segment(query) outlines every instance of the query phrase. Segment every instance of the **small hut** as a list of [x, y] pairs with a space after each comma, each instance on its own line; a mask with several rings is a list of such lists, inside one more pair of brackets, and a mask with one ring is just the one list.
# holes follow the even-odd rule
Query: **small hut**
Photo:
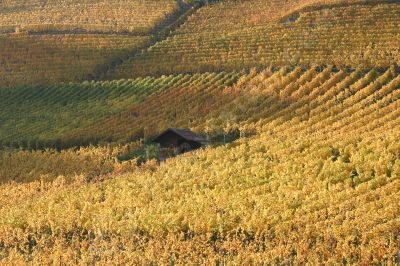
[[159, 143], [161, 148], [165, 148], [174, 149], [175, 153], [179, 154], [194, 150], [199, 148], [203, 146], [207, 141], [201, 136], [187, 129], [175, 128], [169, 128], [152, 141], [156, 143]]

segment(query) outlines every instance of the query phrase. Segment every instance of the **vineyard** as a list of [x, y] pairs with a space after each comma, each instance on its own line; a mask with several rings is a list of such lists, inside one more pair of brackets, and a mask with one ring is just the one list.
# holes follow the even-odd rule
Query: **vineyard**
[[[0, 3], [0, 87], [12, 87], [16, 85], [26, 85], [39, 84], [43, 85], [54, 84], [61, 82], [76, 82], [97, 79], [105, 73], [131, 56], [159, 40], [173, 30], [186, 15], [190, 14], [191, 8], [195, 9], [191, 1], [173, 1], [169, 0], [161, 1], [84, 1], [44, 1], [39, 0], [26, 3], [19, 1], [4, 1]], [[97, 15], [103, 9], [101, 18]]]
[[124, 145], [119, 145], [99, 147], [88, 147], [77, 149], [73, 149], [63, 150], [59, 152], [55, 150], [47, 149], [45, 151], [11, 150], [4, 150], [0, 151], [0, 185], [12, 182], [32, 184], [32, 182], [36, 182], [40, 184], [49, 183], [57, 179], [68, 184], [75, 180], [88, 181], [104, 179], [118, 173], [129, 172], [137, 169], [137, 165], [135, 161], [125, 161], [121, 162], [115, 159], [118, 156], [123, 155], [139, 147], [140, 142], [135, 142]]
[[[134, 77], [182, 73], [236, 71], [253, 67], [300, 65], [305, 66], [330, 64], [346, 66], [386, 67], [399, 62], [398, 35], [400, 10], [398, 4], [385, 0], [364, 1], [360, 0], [345, 1], [339, 0], [325, 1], [309, 0], [281, 1], [271, 0], [269, 5], [265, 5], [263, 0], [237, 1], [221, 1], [203, 6], [193, 5], [192, 1], [174, 1], [164, 0], [162, 5], [157, 1], [108, 1], [92, 2], [68, 1], [64, 2], [48, 1], [35, 1], [28, 5], [15, 1], [2, 1], [0, 11], [0, 63], [0, 87], [33, 84], [55, 84], [59, 82], [76, 82], [95, 79], [128, 79]], [[100, 20], [95, 13], [88, 10], [108, 10]]]
[[[56, 86], [24, 86], [0, 90], [0, 113], [2, 117], [2, 126], [0, 130], [0, 143], [5, 147], [36, 149], [69, 147], [113, 141], [118, 142], [126, 142], [143, 138], [144, 128], [151, 137], [172, 125], [181, 126], [188, 126], [188, 122], [202, 117], [207, 111], [203, 106], [209, 102], [211, 108], [215, 97], [222, 93], [225, 88], [235, 83], [244, 73], [231, 72], [233, 73], [209, 73], [203, 74], [166, 76], [158, 78], [149, 77], [132, 80], [123, 80], [99, 82], [85, 82], [78, 84], [64, 84]], [[88, 134], [90, 127], [96, 128], [114, 122], [113, 128], [105, 128], [98, 130], [96, 135]], [[179, 110], [174, 109], [180, 105], [185, 108]], [[181, 115], [181, 120], [177, 119]]]
[[[155, 97], [150, 98], [128, 110], [95, 123], [86, 128], [81, 128], [63, 137], [66, 142], [73, 143], [84, 139], [101, 141], [106, 139], [125, 142], [142, 137], [146, 129], [146, 135], [150, 136], [160, 132], [167, 127], [187, 127], [199, 132], [208, 132], [212, 135], [227, 133], [237, 130], [242, 131], [243, 135], [250, 134], [259, 128], [273, 122], [272, 130], [276, 130], [288, 120], [294, 128], [293, 119], [298, 122], [298, 126], [307, 127], [313, 132], [312, 126], [308, 124], [304, 126], [301, 122], [310, 120], [325, 126], [325, 121], [320, 119], [337, 119], [341, 122], [349, 122], [357, 117], [353, 110], [362, 110], [360, 117], [369, 121], [370, 117], [365, 115], [372, 111], [367, 108], [376, 108], [388, 105], [392, 101], [397, 101], [400, 83], [399, 70], [393, 66], [385, 70], [372, 69], [368, 70], [359, 69], [351, 71], [339, 70], [332, 66], [324, 67], [303, 68], [299, 67], [278, 69], [274, 71], [267, 69], [257, 74], [254, 70], [248, 74], [234, 74], [234, 80], [229, 75], [225, 76], [213, 74], [206, 80], [206, 75], [198, 76], [204, 79], [203, 86], [173, 89], [164, 91]], [[328, 114], [322, 114], [320, 104], [327, 103]], [[333, 106], [338, 102], [343, 102], [343, 106]], [[354, 108], [341, 114], [348, 107]], [[329, 133], [331, 129], [323, 131]], [[316, 114], [321, 116], [311, 117]], [[333, 121], [329, 120], [328, 125]]]
[[13, 87], [17, 85], [36, 84], [53, 84], [61, 82], [80, 81], [93, 78], [93, 74], [97, 72], [101, 66], [115, 60], [115, 58], [123, 58], [128, 51], [136, 49], [149, 41], [149, 37], [113, 36], [115, 35], [29, 35], [22, 33], [20, 34], [0, 35], [0, 86], [5, 87]]
[[[137, 56], [127, 61], [109, 75], [109, 78], [120, 78], [152, 74], [157, 75], [168, 73], [218, 71], [230, 71], [240, 68], [253, 67], [322, 64], [331, 64], [347, 66], [380, 67], [386, 67], [399, 61], [399, 26], [400, 8], [399, 4], [373, 5], [355, 5], [334, 7], [329, 9], [314, 10], [302, 13], [295, 22], [284, 23], [270, 15], [271, 22], [265, 21], [265, 14], [272, 12], [261, 5], [264, 1], [245, 1], [236, 3], [237, 8], [232, 8], [231, 4], [223, 2], [203, 8], [194, 15], [171, 36], [165, 40], [156, 44]], [[242, 16], [242, 10], [250, 10]], [[221, 19], [220, 12], [227, 15]]]
[[230, 72], [230, 73], [220, 72], [222, 73], [214, 73], [196, 74], [192, 76], [186, 76], [185, 83], [179, 84], [169, 89], [162, 92], [154, 97], [150, 97], [141, 103], [136, 105], [131, 108], [86, 127], [80, 128], [63, 136], [62, 141], [68, 146], [72, 146], [83, 143], [95, 143], [107, 140], [124, 143], [146, 137], [150, 139], [167, 128], [170, 127], [194, 127], [202, 123], [207, 114], [217, 107], [225, 89], [229, 86], [234, 84], [243, 73]]
[[[6, 183], [1, 188], [6, 198], [0, 212], [0, 252], [3, 262], [60, 263], [144, 263], [155, 262], [180, 264], [195, 263], [209, 264], [235, 262], [241, 264], [278, 263], [307, 263], [314, 264], [340, 262], [346, 264], [399, 263], [400, 211], [399, 197], [400, 159], [399, 132], [400, 76], [397, 68], [346, 71], [329, 67], [287, 68], [242, 74], [209, 74], [209, 84], [222, 84], [231, 80], [218, 95], [215, 89], [202, 89], [202, 96], [194, 94], [193, 99], [214, 99], [213, 107], [196, 122], [199, 128], [226, 129], [238, 127], [243, 136], [238, 141], [218, 147], [208, 148], [177, 158], [169, 159], [158, 167], [140, 168], [131, 167], [128, 173], [115, 171], [111, 180], [89, 181], [81, 176], [38, 181], [28, 184]], [[185, 110], [179, 116], [186, 114], [185, 120], [191, 117], [184, 99], [192, 94], [180, 93], [174, 110]], [[16, 198], [16, 190], [31, 201], [27, 202]], [[169, 89], [147, 99], [152, 98], [174, 90]], [[102, 128], [112, 128], [103, 122]]]
[[0, 31], [7, 32], [19, 31], [42, 32], [75, 31], [96, 32], [108, 33], [109, 32], [146, 34], [150, 32], [154, 27], [159, 25], [165, 21], [169, 16], [180, 8], [176, 1], [168, 0], [145, 0], [124, 1], [120, 0], [104, 1], [81, 1], [77, 0], [59, 1], [53, 0], [49, 1], [37, 0], [26, 2], [15, 0], [9, 0], [0, 2]]
[[[126, 0], [0, 1], [0, 265], [400, 265], [400, 6], [397, 0], [225, 0], [218, 1]], [[185, 128], [202, 135], [207, 141], [202, 148], [186, 153], [163, 157], [153, 139], [168, 128]]]

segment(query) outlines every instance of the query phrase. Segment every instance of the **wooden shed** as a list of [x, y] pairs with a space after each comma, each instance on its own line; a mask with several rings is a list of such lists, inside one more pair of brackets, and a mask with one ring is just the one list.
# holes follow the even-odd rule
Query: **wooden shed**
[[156, 143], [159, 143], [161, 148], [174, 148], [177, 153], [183, 153], [197, 149], [204, 145], [206, 141], [203, 137], [187, 129], [177, 128], [169, 128], [152, 141]]

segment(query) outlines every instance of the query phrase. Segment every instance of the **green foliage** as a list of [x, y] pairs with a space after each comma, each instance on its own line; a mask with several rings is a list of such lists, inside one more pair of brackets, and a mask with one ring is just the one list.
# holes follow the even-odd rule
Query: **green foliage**
[[160, 149], [159, 145], [155, 144], [145, 144], [144, 147], [143, 147], [130, 151], [127, 153], [117, 156], [118, 161], [125, 161], [134, 160], [136, 161], [138, 165], [140, 165], [150, 160], [154, 160], [158, 161], [160, 158]]
[[148, 160], [156, 159], [157, 161], [160, 157], [160, 149], [159, 145], [155, 144], [150, 144], [152, 145], [147, 145], [145, 148], [145, 159]]
[[88, 126], [101, 120], [127, 110], [129, 108], [142, 102], [151, 97], [182, 83], [189, 76], [179, 75], [177, 76], [167, 76], [159, 78], [138, 78], [134, 80], [122, 80], [99, 82], [90, 82], [62, 84], [51, 86], [24, 86], [0, 90], [0, 111], [1, 121], [0, 136], [3, 146], [11, 146], [16, 148], [41, 149], [45, 147], [62, 148], [63, 144], [60, 139], [63, 135], [76, 129]]
[[[225, 100], [224, 90], [230, 86], [234, 86], [238, 79], [245, 74], [242, 72], [221, 72], [219, 73], [210, 73], [172, 76], [167, 80], [165, 76], [161, 76], [167, 89], [158, 94], [148, 98], [144, 101], [118, 114], [85, 127], [80, 128], [64, 136], [62, 140], [66, 143], [83, 143], [91, 141], [105, 141], [109, 138], [121, 142], [128, 142], [143, 138], [149, 140], [167, 128], [174, 127], [192, 128], [202, 126], [207, 116], [208, 116], [214, 111], [218, 111], [220, 107], [224, 107], [218, 103]], [[200, 128], [198, 132], [204, 132]], [[219, 116], [213, 113], [212, 116]]]

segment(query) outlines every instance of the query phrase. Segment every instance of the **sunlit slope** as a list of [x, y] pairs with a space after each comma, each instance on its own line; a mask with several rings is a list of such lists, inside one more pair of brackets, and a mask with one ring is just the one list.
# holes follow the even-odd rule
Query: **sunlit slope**
[[369, 5], [380, 5], [386, 4], [397, 3], [397, 0], [299, 0], [295, 1], [289, 1], [291, 5], [286, 4], [279, 14], [280, 18], [278, 19], [282, 22], [290, 22], [292, 18], [296, 18], [306, 12], [312, 11], [319, 10], [329, 9], [335, 7], [344, 7], [352, 5], [354, 6]]
[[[326, 67], [266, 69], [257, 74], [254, 70], [247, 74], [243, 72], [211, 73], [188, 75], [174, 75], [158, 78], [141, 78], [108, 82], [98, 82], [51, 86], [29, 86], [4, 90], [0, 93], [3, 119], [0, 138], [4, 146], [23, 147], [69, 147], [109, 141], [124, 142], [152, 137], [169, 127], [185, 127], [214, 135], [240, 130], [245, 135], [256, 131], [256, 127], [271, 124], [271, 130], [275, 131], [288, 120], [300, 127], [309, 127], [310, 133], [314, 131], [310, 125], [302, 125], [303, 121], [313, 122], [318, 126], [333, 125], [336, 113], [340, 113], [339, 123], [359, 119], [361, 124], [370, 119], [370, 112], [378, 108], [390, 111], [394, 110], [398, 104], [398, 92], [400, 81], [398, 68], [394, 66], [386, 69], [371, 69], [341, 70], [331, 66]], [[321, 117], [311, 117], [324, 109], [328, 111]], [[353, 106], [351, 110], [341, 114], [348, 106]], [[327, 127], [323, 132], [330, 133], [331, 128]], [[360, 111], [360, 117], [351, 111]], [[333, 129], [338, 131], [342, 126]]]
[[[399, 27], [400, 6], [389, 1], [276, 1], [249, 0], [245, 1], [223, 1], [202, 7], [172, 36], [119, 67], [111, 78], [122, 77], [127, 79], [99, 82], [68, 83], [53, 85], [31, 85], [90, 78], [94, 70], [108, 65], [106, 59], [124, 58], [125, 48], [136, 49], [140, 37], [109, 35], [39, 35], [13, 34], [0, 37], [0, 47], [7, 47], [6, 53], [0, 48], [0, 87], [12, 86], [0, 89], [0, 145], [39, 150], [35, 151], [7, 149], [0, 151], [0, 265], [93, 265], [193, 265], [400, 265], [400, 110]], [[109, 142], [130, 142], [142, 138], [149, 139], [168, 127], [186, 127], [217, 138], [224, 134], [238, 139], [224, 145], [220, 143], [158, 163], [150, 161], [138, 168], [135, 160], [121, 162], [119, 156], [143, 145], [141, 140], [122, 147]], [[105, 146], [65, 150], [40, 150], [46, 147], [60, 148], [97, 142]], [[23, 13], [28, 5], [12, 0], [7, 0], [0, 3]], [[54, 1], [32, 1], [44, 10]], [[96, 3], [89, 0], [79, 5], [92, 11]], [[161, 77], [131, 77], [151, 73]]]
[[[39, 189], [35, 192], [40, 193], [44, 191], [44, 187], [52, 186], [52, 181], [59, 182], [63, 185], [72, 183], [77, 179], [85, 182], [103, 178], [113, 172], [114, 173], [131, 171], [137, 167], [136, 162], [120, 162], [116, 160], [116, 156], [127, 151], [131, 148], [136, 149], [140, 147], [138, 142], [133, 144], [115, 147], [86, 147], [78, 149], [71, 149], [59, 151], [49, 149], [45, 151], [41, 150], [0, 150], [0, 186], [10, 186], [17, 191], [19, 186], [34, 188], [32, 187], [43, 185], [43, 189]], [[5, 194], [0, 193], [0, 202], [4, 203]], [[21, 197], [26, 196], [24, 192], [21, 192]]]
[[[152, 98], [148, 99], [141, 104], [127, 111], [94, 124], [86, 128], [81, 128], [74, 133], [65, 136], [64, 141], [72, 143], [81, 139], [98, 140], [110, 139], [122, 141], [142, 137], [145, 129], [147, 137], [156, 135], [164, 129], [172, 126], [192, 128], [200, 132], [208, 132], [212, 134], [220, 134], [240, 129], [244, 135], [251, 134], [260, 126], [269, 126], [273, 132], [289, 121], [293, 128], [308, 128], [311, 132], [316, 132], [313, 127], [326, 126], [323, 132], [328, 134], [332, 130], [337, 114], [339, 123], [350, 122], [354, 119], [362, 124], [369, 120], [372, 111], [378, 109], [396, 111], [399, 101], [400, 76], [397, 68], [393, 66], [386, 69], [360, 69], [349, 71], [337, 69], [333, 66], [323, 67], [301, 68], [284, 68], [274, 71], [267, 69], [257, 74], [253, 72], [241, 76], [236, 85], [219, 82], [222, 86], [213, 86], [213, 79], [209, 79], [207, 89], [200, 87], [170, 90]], [[338, 125], [333, 131], [339, 130], [347, 125]], [[352, 107], [351, 111], [345, 109]]]
[[228, 32], [233, 30], [244, 29], [259, 26], [265, 26], [269, 24], [275, 24], [290, 17], [300, 15], [297, 13], [304, 13], [313, 10], [318, 10], [329, 9], [333, 7], [341, 7], [354, 5], [358, 6], [368, 4], [372, 5], [390, 3], [396, 1], [386, 0], [296, 0], [247, 0], [237, 1], [223, 0], [212, 2], [212, 4], [203, 6], [195, 15], [189, 18], [187, 24], [179, 33], [191, 33], [209, 31], [213, 32], [218, 31]]
[[[3, 262], [29, 261], [35, 263], [105, 263], [138, 264], [160, 263], [189, 264], [195, 263], [280, 264], [299, 263], [398, 264], [400, 220], [400, 148], [398, 140], [400, 136], [400, 76], [394, 67], [381, 72], [376, 70], [335, 71], [330, 67], [325, 69], [286, 69], [276, 72], [265, 71], [242, 79], [228, 90], [229, 101], [221, 100], [219, 112], [237, 109], [225, 115], [245, 122], [239, 124], [244, 137], [235, 142], [215, 148], [209, 148], [168, 160], [157, 167], [119, 176], [110, 181], [82, 186], [74, 190], [62, 185], [36, 194], [32, 201], [26, 202], [8, 200], [0, 209], [0, 250]], [[29, 187], [21, 186], [19, 188], [32, 193]], [[7, 192], [14, 186], [9, 185], [3, 187]]]
[[93, 78], [92, 75], [117, 58], [124, 58], [125, 54], [140, 47], [148, 41], [150, 37], [140, 37], [109, 35], [28, 35], [23, 33], [21, 34], [12, 34], [0, 35], [0, 87], [14, 87], [19, 85], [34, 84], [52, 84], [61, 82], [80, 81]]
[[[289, 22], [266, 18], [268, 13], [262, 13], [263, 8], [258, 5], [251, 6], [251, 1], [246, 1], [247, 8], [238, 9], [235, 14], [220, 18], [220, 14], [231, 8], [230, 3], [222, 3], [211, 5], [201, 9], [188, 20], [173, 36], [151, 47], [146, 51], [120, 66], [108, 78], [118, 78], [135, 75], [171, 73], [193, 71], [213, 71], [228, 70], [256, 66], [275, 66], [319, 64], [330, 64], [371, 67], [386, 66], [400, 61], [398, 45], [399, 39], [400, 4], [352, 5], [318, 9], [302, 12], [295, 22]], [[254, 10], [249, 15], [247, 10]], [[260, 10], [260, 15], [255, 14]], [[246, 15], [241, 16], [241, 12]]]
[[31, 84], [53, 84], [61, 82], [76, 82], [93, 79], [128, 57], [132, 54], [149, 45], [152, 34], [175, 21], [188, 6], [183, 2], [169, 0], [155, 1], [144, 1], [140, 0], [128, 1], [115, 0], [111, 1], [79, 1], [75, 0], [61, 1], [19, 1], [9, 0], [0, 2], [0, 88]]
[[[203, 6], [185, 21], [185, 16], [180, 20], [179, 16], [189, 9], [188, 1], [178, 2], [165, 0], [161, 2], [145, 1], [78, 2], [36, 1], [30, 2], [2, 1], [0, 11], [0, 44], [0, 87], [24, 84], [54, 84], [58, 82], [74, 82], [99, 78], [106, 74], [104, 79], [117, 79], [151, 75], [203, 72], [236, 71], [253, 66], [275, 66], [319, 64], [329, 64], [373, 67], [388, 66], [399, 61], [398, 41], [399, 5], [388, 1], [312, 1], [308, 0], [282, 1], [271, 0], [266, 2], [260, 0], [238, 1], [223, 1]], [[175, 25], [159, 35], [154, 33], [170, 24]], [[171, 35], [166, 40], [161, 41], [165, 35]], [[182, 26], [175, 29], [181, 22], [185, 22]], [[102, 13], [101, 19], [96, 15]]]
[[156, 26], [164, 22], [171, 14], [179, 9], [178, 1], [169, 0], [135, 0], [131, 1], [115, 0], [90, 1], [74, 0], [61, 1], [53, 0], [49, 1], [41, 0], [26, 1], [10, 0], [0, 2], [0, 31], [7, 31], [9, 32], [26, 30], [43, 32], [50, 31], [76, 31], [99, 32], [116, 32], [147, 33]]

